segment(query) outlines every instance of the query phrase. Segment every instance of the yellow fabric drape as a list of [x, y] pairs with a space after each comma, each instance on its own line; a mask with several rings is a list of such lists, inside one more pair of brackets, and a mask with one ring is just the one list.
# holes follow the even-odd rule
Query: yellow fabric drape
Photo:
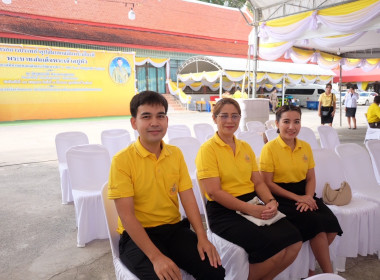
[[309, 11], [309, 12], [302, 13], [294, 15], [289, 16], [282, 18], [271, 20], [267, 22], [266, 23], [267, 26], [274, 27], [281, 27], [291, 25], [300, 21], [312, 15], [313, 11]]
[[379, 1], [377, 0], [358, 0], [360, 1], [355, 1], [351, 3], [344, 4], [337, 7], [333, 7], [324, 9], [319, 11], [318, 13], [319, 15], [328, 16], [340, 16], [349, 14], [357, 11], [372, 5]]

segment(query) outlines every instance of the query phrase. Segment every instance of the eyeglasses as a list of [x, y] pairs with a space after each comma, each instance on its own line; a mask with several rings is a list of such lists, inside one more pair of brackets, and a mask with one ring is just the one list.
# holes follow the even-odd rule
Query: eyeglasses
[[232, 121], [236, 121], [240, 120], [241, 116], [238, 114], [233, 114], [230, 116], [227, 114], [218, 114], [220, 115], [216, 115], [223, 121], [227, 121], [229, 117], [230, 118], [231, 118]]

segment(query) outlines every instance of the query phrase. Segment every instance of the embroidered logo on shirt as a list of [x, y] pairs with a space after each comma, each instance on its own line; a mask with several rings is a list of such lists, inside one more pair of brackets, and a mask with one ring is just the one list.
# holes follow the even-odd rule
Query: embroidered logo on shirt
[[245, 160], [248, 162], [250, 162], [250, 158], [249, 155], [246, 154], [245, 156]]
[[177, 191], [178, 188], [176, 184], [174, 184], [170, 189], [170, 195], [176, 195]]
[[303, 159], [306, 163], [308, 160], [308, 156], [307, 158], [306, 154], [304, 154]]

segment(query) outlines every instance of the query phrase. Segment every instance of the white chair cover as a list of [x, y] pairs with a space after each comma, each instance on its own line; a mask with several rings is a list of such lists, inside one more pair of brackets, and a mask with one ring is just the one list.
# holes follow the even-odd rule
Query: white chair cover
[[206, 139], [207, 141], [209, 136], [214, 134], [215, 132], [214, 128], [211, 124], [205, 123], [198, 123], [193, 125], [193, 129], [196, 137], [202, 145], [206, 141]]
[[77, 225], [78, 229], [77, 238], [77, 247], [84, 247], [90, 240], [99, 239], [104, 239], [108, 237], [105, 216], [102, 204], [101, 193], [104, 182], [108, 180], [110, 165], [110, 159], [108, 151], [103, 145], [88, 144], [72, 147], [67, 152], [67, 161], [74, 201]]
[[190, 128], [186, 125], [179, 124], [177, 125], [169, 125], [168, 128], [167, 132], [168, 140], [170, 140], [174, 138], [183, 137], [191, 137], [191, 132]]
[[364, 141], [364, 143], [369, 140], [380, 140], [380, 129], [376, 128], [371, 128], [368, 123], [367, 116], [367, 114], [365, 114], [365, 120], [367, 125], [367, 129]]
[[[363, 256], [377, 252], [380, 248], [379, 236], [380, 236], [379, 227], [377, 225], [380, 218], [380, 208], [379, 204], [358, 197], [354, 194], [350, 203], [343, 206], [327, 205], [337, 217], [344, 234], [337, 238], [338, 244], [336, 253], [337, 257], [336, 267], [338, 271], [345, 271], [345, 261], [346, 257], [355, 257], [359, 254]], [[320, 149], [313, 151], [315, 163], [316, 185], [316, 195], [321, 198], [325, 183], [329, 183], [333, 189], [338, 188], [343, 181], [347, 181], [344, 172], [342, 163], [338, 156], [329, 149]]]
[[66, 132], [60, 133], [56, 135], [55, 140], [58, 161], [59, 167], [61, 187], [62, 199], [62, 204], [67, 204], [73, 201], [72, 191], [71, 188], [67, 166], [66, 153], [68, 149], [74, 146], [85, 144], [88, 144], [89, 142], [87, 135], [85, 133], [77, 131], [70, 132]]
[[268, 120], [265, 122], [265, 126], [267, 130], [270, 129], [274, 129], [278, 128], [276, 126], [275, 120]]
[[111, 160], [116, 153], [125, 148], [131, 143], [131, 140], [130, 135], [128, 131], [124, 129], [112, 129], [108, 130], [105, 130], [101, 132], [101, 143], [106, 147], [109, 152]]
[[246, 124], [247, 129], [248, 131], [252, 131], [262, 135], [265, 132], [266, 128], [264, 124], [262, 122], [258, 121], [248, 121]]
[[243, 131], [245, 132], [240, 132], [237, 136], [237, 138], [242, 140], [248, 143], [251, 147], [254, 152], [257, 159], [260, 157], [261, 151], [264, 145], [264, 143], [263, 136], [256, 133], [252, 131]]
[[306, 278], [304, 279], [306, 280], [344, 280], [346, 279], [337, 274], [331, 273], [323, 273], [321, 274], [316, 275]]
[[[108, 235], [110, 241], [111, 249], [115, 271], [116, 279], [119, 280], [139, 280], [139, 278], [134, 275], [121, 261], [119, 255], [119, 248], [118, 243], [119, 245], [120, 234], [116, 230], [118, 226], [118, 216], [114, 201], [108, 199], [108, 183], [106, 182], [103, 187], [102, 194], [102, 198], [104, 210], [106, 218]], [[190, 280], [194, 279], [192, 276], [181, 270], [182, 279]]]
[[194, 192], [198, 196], [202, 198], [200, 204], [202, 208], [202, 212], [204, 213], [206, 222], [208, 239], [211, 241], [216, 248], [219, 254], [224, 268], [226, 273], [225, 278], [227, 280], [243, 279], [247, 279], [248, 277], [249, 270], [248, 255], [243, 248], [226, 240], [219, 236], [213, 233], [210, 228], [205, 205], [205, 199], [204, 195], [201, 190], [197, 181], [196, 181], [193, 188]]
[[322, 125], [317, 128], [319, 134], [321, 146], [321, 148], [329, 149], [334, 151], [336, 146], [340, 144], [340, 142], [339, 137], [337, 132], [334, 128], [327, 125], [325, 126]]
[[135, 141], [137, 141], [139, 137], [139, 134], [137, 130], [132, 130], [134, 131]]
[[270, 141], [276, 138], [278, 138], [276, 137], [280, 134], [277, 133], [277, 128], [272, 128], [274, 129], [267, 129], [265, 132], [266, 138], [267, 136], [268, 141]]
[[318, 143], [314, 132], [310, 128], [306, 127], [301, 127], [301, 128], [297, 137], [299, 139], [305, 141], [310, 145], [312, 149], [316, 149], [320, 148], [319, 144]]
[[377, 182], [380, 184], [380, 140], [371, 140], [366, 142], [366, 147], [370, 155], [371, 160]]

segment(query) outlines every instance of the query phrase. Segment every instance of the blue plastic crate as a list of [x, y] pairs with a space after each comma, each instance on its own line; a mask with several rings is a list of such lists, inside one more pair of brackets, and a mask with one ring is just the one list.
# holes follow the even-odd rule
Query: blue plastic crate
[[305, 102], [307, 103], [307, 109], [312, 110], [317, 110], [319, 105], [319, 102], [317, 101], [309, 101]]

